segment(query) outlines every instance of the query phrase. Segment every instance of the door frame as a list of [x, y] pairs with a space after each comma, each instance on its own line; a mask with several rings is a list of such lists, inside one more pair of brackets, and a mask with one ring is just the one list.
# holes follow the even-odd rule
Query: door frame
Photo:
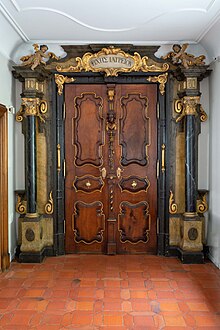
[[[159, 90], [159, 85], [157, 83], [157, 100], [158, 104], [157, 113], [157, 154], [159, 173], [157, 180], [157, 255], [168, 255], [169, 251], [169, 171], [166, 170], [169, 168], [169, 141], [170, 137], [168, 133], [169, 131], [171, 116], [170, 93], [171, 85], [169, 77], [166, 84], [165, 93], [162, 95]], [[57, 127], [53, 131], [51, 135], [52, 155], [52, 159], [57, 160], [53, 162], [53, 174], [54, 208], [54, 253], [58, 255], [65, 254], [65, 166], [65, 131], [64, 127], [65, 113], [65, 87], [61, 96], [57, 92], [57, 87], [53, 78], [52, 81], [52, 107], [56, 115], [52, 116], [52, 127]], [[73, 84], [146, 84], [151, 84], [155, 82], [148, 82], [147, 78], [151, 73], [136, 72], [121, 74], [117, 77], [106, 77], [103, 73], [85, 72], [68, 73], [68, 77], [75, 78]], [[161, 171], [162, 155], [162, 146], [165, 145], [166, 156], [165, 156], [165, 171]], [[60, 171], [57, 170], [57, 163], [60, 162]]]
[[1, 195], [0, 202], [0, 260], [0, 271], [4, 271], [8, 268], [10, 263], [8, 249], [8, 118], [7, 109], [4, 105], [0, 104], [0, 197]]

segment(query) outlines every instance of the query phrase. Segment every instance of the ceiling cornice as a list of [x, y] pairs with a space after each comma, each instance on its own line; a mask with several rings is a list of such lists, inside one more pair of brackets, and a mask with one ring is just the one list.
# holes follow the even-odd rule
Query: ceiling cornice
[[13, 29], [16, 31], [23, 41], [27, 42], [30, 41], [30, 40], [18, 24], [11, 15], [4, 5], [0, 2], [0, 10]]

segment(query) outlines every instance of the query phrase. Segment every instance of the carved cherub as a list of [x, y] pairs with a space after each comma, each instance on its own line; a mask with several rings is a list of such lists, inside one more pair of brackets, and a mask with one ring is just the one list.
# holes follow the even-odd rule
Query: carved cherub
[[173, 48], [173, 51], [169, 52], [167, 55], [162, 57], [164, 59], [172, 59], [170, 60], [174, 63], [172, 64], [182, 64], [184, 68], [188, 69], [190, 66], [194, 66], [205, 65], [204, 58], [205, 60], [205, 56], [203, 55], [196, 57], [194, 55], [186, 53], [185, 51], [188, 46], [188, 44], [186, 43], [181, 46], [178, 44], [174, 44], [172, 48]]
[[116, 117], [115, 113], [113, 112], [115, 111], [109, 111], [107, 115], [107, 119], [106, 128], [107, 131], [113, 131], [117, 129], [117, 127], [115, 123]]
[[34, 70], [37, 66], [41, 64], [46, 65], [46, 62], [42, 60], [44, 59], [42, 58], [52, 58], [58, 60], [59, 60], [59, 56], [58, 58], [54, 53], [50, 52], [47, 52], [48, 48], [48, 46], [46, 45], [41, 45], [40, 48], [38, 44], [33, 44], [33, 45], [35, 52], [34, 54], [24, 56], [19, 59], [23, 62], [22, 65], [27, 66], [31, 65], [31, 69]]

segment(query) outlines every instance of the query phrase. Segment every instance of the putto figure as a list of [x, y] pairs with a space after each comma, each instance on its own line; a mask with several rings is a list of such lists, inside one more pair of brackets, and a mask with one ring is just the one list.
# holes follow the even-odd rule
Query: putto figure
[[54, 53], [50, 52], [47, 52], [48, 48], [48, 46], [47, 45], [43, 45], [39, 46], [38, 44], [33, 44], [33, 45], [35, 52], [34, 54], [23, 56], [19, 59], [23, 62], [22, 65], [27, 66], [29, 66], [30, 65], [32, 70], [34, 70], [37, 66], [41, 64], [46, 65], [46, 62], [42, 59], [45, 58], [50, 58], [54, 59], [59, 60], [59, 56], [58, 58]]
[[171, 60], [173, 64], [182, 64], [184, 68], [188, 69], [191, 66], [196, 66], [205, 65], [204, 59], [205, 61], [205, 56], [203, 55], [196, 57], [194, 55], [186, 53], [185, 50], [187, 49], [188, 45], [187, 43], [181, 46], [178, 44], [174, 44], [172, 48], [173, 48], [173, 51], [170, 52], [166, 55], [162, 57], [164, 60], [169, 59]]

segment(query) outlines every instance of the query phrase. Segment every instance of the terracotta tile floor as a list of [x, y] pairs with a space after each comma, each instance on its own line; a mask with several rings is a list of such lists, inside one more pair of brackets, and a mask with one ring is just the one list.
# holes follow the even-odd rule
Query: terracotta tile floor
[[211, 262], [203, 265], [182, 265], [178, 259], [153, 256], [105, 256], [83, 255], [68, 255], [59, 257], [48, 258], [41, 264], [20, 264], [15, 262], [11, 264], [10, 270], [0, 275], [0, 329], [24, 330], [29, 329], [43, 329], [47, 330], [54, 329], [115, 330], [178, 329], [220, 329], [220, 271]]

